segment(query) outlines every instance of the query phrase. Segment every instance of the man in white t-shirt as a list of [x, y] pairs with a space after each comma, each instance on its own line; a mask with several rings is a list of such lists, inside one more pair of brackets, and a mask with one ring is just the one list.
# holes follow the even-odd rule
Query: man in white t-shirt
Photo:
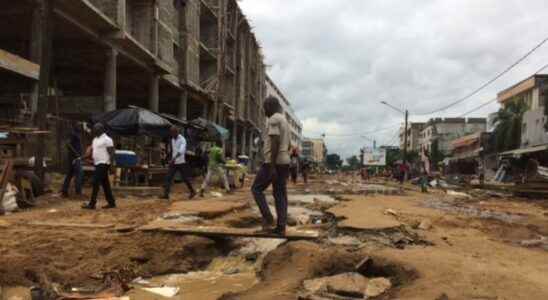
[[92, 210], [95, 209], [99, 187], [102, 186], [108, 205], [101, 207], [104, 209], [109, 209], [116, 208], [115, 198], [113, 196], [109, 179], [109, 172], [110, 168], [114, 163], [114, 153], [115, 153], [113, 141], [105, 132], [104, 126], [99, 123], [92, 128], [95, 135], [92, 144], [92, 157], [95, 169], [93, 177], [93, 188], [90, 203], [81, 207], [84, 209], [88, 209]]
[[178, 127], [173, 127], [170, 129], [171, 139], [171, 159], [169, 164], [169, 168], [164, 187], [164, 194], [162, 198], [169, 200], [171, 188], [174, 178], [178, 171], [183, 181], [187, 186], [190, 193], [189, 198], [191, 199], [195, 197], [196, 193], [189, 179], [191, 171], [186, 162], [186, 154], [187, 144], [186, 140], [183, 136], [179, 131]]

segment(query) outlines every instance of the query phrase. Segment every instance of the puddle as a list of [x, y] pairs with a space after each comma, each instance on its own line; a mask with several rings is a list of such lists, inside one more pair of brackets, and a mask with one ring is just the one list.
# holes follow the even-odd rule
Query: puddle
[[11, 288], [4, 287], [0, 287], [0, 300], [31, 300], [31, 293], [29, 288], [21, 287], [9, 287]]
[[[267, 239], [245, 238], [237, 241], [238, 247], [226, 256], [215, 258], [204, 271], [192, 272], [185, 274], [176, 274], [154, 277], [135, 285], [136, 288], [129, 292], [128, 295], [132, 300], [165, 299], [181, 300], [182, 299], [215, 300], [228, 293], [236, 293], [245, 291], [249, 289], [259, 282], [256, 273], [262, 265], [264, 257], [271, 251], [277, 248], [285, 240], [275, 239]], [[171, 287], [180, 289], [175, 297], [167, 298], [153, 294], [137, 287], [149, 287], [147, 286], [162, 287]]]
[[139, 288], [135, 288], [127, 294], [133, 300], [167, 299], [180, 300], [196, 299], [201, 300], [215, 300], [230, 292], [235, 293], [247, 290], [256, 284], [258, 280], [254, 272], [249, 272], [229, 275], [219, 272], [203, 271], [201, 272], [193, 272], [185, 274], [168, 275], [153, 278], [149, 280], [150, 284], [156, 286], [166, 286], [179, 288], [178, 294], [171, 298], [167, 298], [153, 294]]
[[484, 219], [489, 219], [501, 221], [507, 223], [515, 223], [525, 218], [524, 216], [518, 215], [505, 212], [501, 212], [489, 210], [483, 210], [479, 208], [475, 207], [467, 206], [456, 206], [453, 204], [447, 202], [443, 202], [431, 200], [424, 204], [424, 207], [431, 208], [453, 213], [466, 215], [472, 217]]

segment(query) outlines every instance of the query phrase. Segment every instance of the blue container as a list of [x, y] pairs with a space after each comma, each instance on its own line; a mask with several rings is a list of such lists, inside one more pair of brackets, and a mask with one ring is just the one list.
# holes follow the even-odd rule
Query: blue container
[[137, 166], [138, 160], [136, 153], [132, 151], [120, 150], [116, 150], [115, 155], [116, 165], [119, 167], [133, 167]]

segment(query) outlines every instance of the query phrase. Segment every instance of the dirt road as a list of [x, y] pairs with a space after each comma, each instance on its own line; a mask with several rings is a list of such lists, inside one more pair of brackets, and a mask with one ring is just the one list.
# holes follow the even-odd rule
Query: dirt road
[[[403, 195], [394, 194], [392, 189], [372, 189], [346, 178], [316, 178], [310, 186], [292, 186], [290, 192], [290, 222], [298, 227], [321, 231], [322, 238], [314, 242], [271, 243], [249, 239], [220, 239], [138, 231], [139, 227], [157, 221], [179, 224], [213, 225], [231, 227], [253, 227], [260, 224], [259, 214], [246, 189], [228, 197], [216, 198], [212, 196], [185, 204], [182, 190], [175, 190], [177, 197], [172, 205], [156, 198], [120, 197], [117, 210], [88, 212], [79, 209], [81, 202], [62, 200], [51, 195], [41, 199], [40, 207], [0, 218], [0, 286], [8, 287], [37, 285], [44, 281], [79, 287], [100, 287], [106, 274], [116, 273], [130, 281], [136, 278], [201, 271], [218, 272], [227, 276], [242, 273], [250, 287], [229, 290], [241, 292], [224, 295], [222, 299], [294, 299], [305, 292], [302, 281], [354, 271], [354, 266], [366, 256], [371, 257], [377, 267], [365, 276], [390, 278], [394, 286], [377, 299], [466, 299], [548, 299], [548, 245], [542, 238], [548, 235], [548, 201], [511, 198], [495, 198], [470, 190], [471, 197], [451, 197], [439, 191], [421, 195], [410, 187]], [[200, 288], [207, 292], [207, 281], [200, 281]], [[258, 281], [244, 276], [257, 272]], [[200, 299], [209, 299], [207, 295], [200, 294]], [[228, 258], [237, 263], [226, 264]], [[212, 299], [219, 298], [218, 291]]]

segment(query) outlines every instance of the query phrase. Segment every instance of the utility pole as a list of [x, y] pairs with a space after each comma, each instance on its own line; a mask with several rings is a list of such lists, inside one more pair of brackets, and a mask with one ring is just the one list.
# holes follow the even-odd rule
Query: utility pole
[[[43, 0], [39, 2], [40, 7], [41, 29], [41, 42], [40, 46], [41, 56], [40, 70], [39, 87], [39, 93], [36, 117], [34, 121], [35, 125], [41, 130], [47, 130], [47, 120], [49, 88], [50, 78], [52, 41], [51, 37], [54, 0]], [[36, 148], [34, 169], [37, 176], [43, 180], [45, 172], [43, 165], [45, 154], [45, 147], [41, 145]]]
[[408, 110], [405, 110], [405, 123], [404, 144], [403, 161], [406, 165], [407, 162], [407, 158], [408, 142]]

